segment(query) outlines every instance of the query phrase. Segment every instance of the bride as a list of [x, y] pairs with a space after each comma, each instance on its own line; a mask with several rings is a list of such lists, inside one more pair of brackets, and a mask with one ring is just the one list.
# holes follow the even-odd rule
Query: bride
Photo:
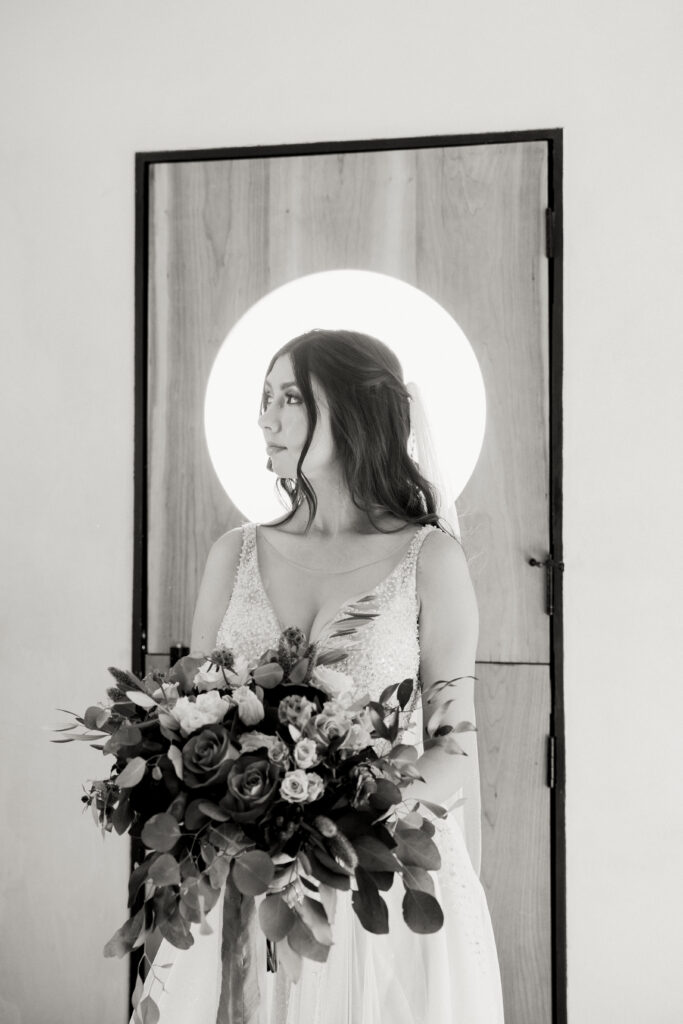
[[[424, 697], [436, 680], [460, 678], [450, 691], [414, 713], [415, 743], [440, 699], [453, 698], [443, 724], [474, 720], [473, 679], [478, 629], [477, 607], [462, 546], [440, 525], [434, 489], [408, 453], [412, 403], [395, 353], [375, 338], [352, 332], [316, 330], [289, 341], [274, 355], [266, 372], [259, 420], [271, 469], [291, 508], [284, 517], [268, 524], [248, 523], [219, 537], [210, 552], [198, 596], [192, 631], [192, 652], [204, 654], [224, 643], [250, 658], [259, 656], [287, 626], [299, 626], [312, 643], [345, 651], [344, 659], [333, 667], [353, 678], [354, 694], [377, 697], [387, 685], [418, 675]], [[340, 893], [333, 928], [335, 941], [325, 964], [304, 960], [301, 977], [294, 983], [283, 963], [275, 973], [266, 972], [265, 939], [255, 937], [257, 986], [246, 985], [238, 1016], [221, 998], [222, 899], [207, 916], [212, 933], [201, 933], [193, 925], [194, 945], [180, 954], [163, 939], [145, 986], [160, 1007], [161, 1024], [502, 1024], [503, 1014], [499, 968], [486, 899], [465, 844], [461, 813], [454, 809], [445, 820], [434, 819], [442, 863], [435, 892], [444, 911], [444, 927], [430, 935], [415, 934], [403, 922], [398, 882], [388, 892], [390, 933], [378, 936], [365, 931], [351, 909], [350, 893]], [[476, 733], [461, 734], [468, 758], [429, 748], [417, 763], [424, 781], [413, 783], [405, 795], [454, 808], [467, 785], [468, 764], [476, 763]]]

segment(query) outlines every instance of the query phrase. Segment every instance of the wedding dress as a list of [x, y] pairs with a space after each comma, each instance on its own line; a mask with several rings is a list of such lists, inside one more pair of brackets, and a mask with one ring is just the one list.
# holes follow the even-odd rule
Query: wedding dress
[[[398, 878], [384, 897], [389, 907], [390, 934], [377, 935], [366, 932], [352, 911], [349, 893], [339, 892], [333, 928], [334, 944], [325, 963], [304, 960], [301, 979], [293, 985], [282, 966], [275, 974], [266, 971], [265, 939], [259, 934], [257, 956], [260, 995], [256, 1015], [248, 1018], [249, 1024], [503, 1024], [503, 1008], [498, 960], [486, 898], [467, 851], [456, 811], [434, 822], [443, 864], [435, 876], [436, 894], [444, 912], [444, 926], [436, 933], [421, 936], [409, 930], [402, 917], [403, 886]], [[387, 685], [418, 675], [419, 643], [417, 620], [416, 569], [420, 547], [434, 525], [418, 528], [403, 559], [373, 591], [346, 601], [322, 630], [320, 644], [343, 647], [349, 655], [333, 667], [353, 677], [357, 697], [369, 692], [375, 700]], [[221, 984], [221, 945], [223, 902], [222, 897], [206, 917], [212, 934], [201, 934], [199, 925], [191, 925], [195, 945], [181, 953], [163, 939], [142, 993], [151, 993], [160, 1010], [160, 1024], [216, 1024]], [[230, 602], [218, 632], [217, 643], [233, 647], [248, 658], [257, 657], [274, 642], [287, 623], [279, 623], [263, 585], [258, 565], [255, 523], [244, 524], [241, 555]], [[333, 636], [347, 617], [369, 609], [376, 612], [352, 639]], [[422, 731], [418, 711], [414, 729]]]

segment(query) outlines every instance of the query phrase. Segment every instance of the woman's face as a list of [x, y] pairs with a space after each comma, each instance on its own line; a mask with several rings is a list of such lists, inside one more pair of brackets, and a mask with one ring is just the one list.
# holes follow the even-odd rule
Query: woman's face
[[[276, 361], [266, 379], [264, 386], [264, 408], [257, 422], [263, 431], [272, 470], [279, 477], [296, 479], [296, 468], [306, 438], [308, 427], [308, 417], [302, 395], [296, 383], [290, 355], [283, 355]], [[329, 469], [335, 459], [335, 454], [331, 431], [329, 411], [325, 395], [313, 376], [312, 389], [319, 409], [317, 422], [310, 447], [302, 465], [305, 475], [313, 481], [324, 470]]]

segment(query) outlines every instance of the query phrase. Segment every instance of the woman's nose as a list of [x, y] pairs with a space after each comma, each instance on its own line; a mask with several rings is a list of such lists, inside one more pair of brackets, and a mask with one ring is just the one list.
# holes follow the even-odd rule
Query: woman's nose
[[264, 410], [263, 410], [258, 418], [258, 424], [261, 429], [267, 429], [271, 431], [279, 429], [278, 417], [277, 412], [274, 408], [274, 403], [272, 403]]

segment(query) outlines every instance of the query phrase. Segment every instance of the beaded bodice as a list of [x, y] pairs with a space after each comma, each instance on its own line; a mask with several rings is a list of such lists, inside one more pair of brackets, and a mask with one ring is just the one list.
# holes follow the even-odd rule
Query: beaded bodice
[[[406, 678], [417, 678], [420, 658], [416, 572], [419, 551], [427, 535], [438, 527], [426, 525], [417, 530], [405, 555], [395, 568], [370, 592], [343, 604], [323, 629], [317, 641], [319, 649], [344, 649], [346, 656], [331, 667], [351, 676], [354, 681], [353, 699], [368, 694], [375, 700], [385, 687]], [[231, 647], [251, 660], [273, 645], [283, 629], [296, 623], [280, 623], [264, 588], [259, 569], [256, 545], [256, 524], [248, 523], [242, 527], [243, 535], [240, 559], [229, 604], [217, 634], [217, 644]]]

